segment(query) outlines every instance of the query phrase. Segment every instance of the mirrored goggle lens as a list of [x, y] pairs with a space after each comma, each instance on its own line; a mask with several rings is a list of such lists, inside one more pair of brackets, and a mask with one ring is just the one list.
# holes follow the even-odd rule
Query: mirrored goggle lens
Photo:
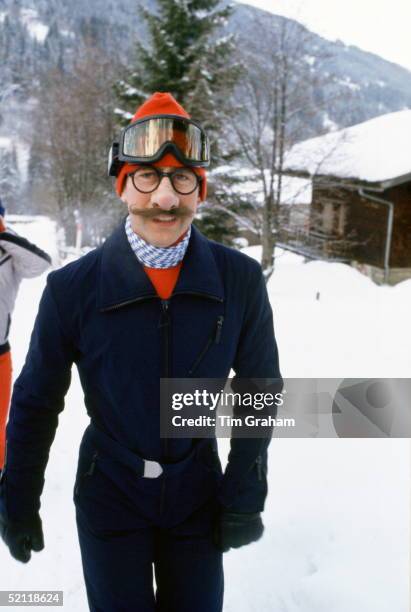
[[139, 158], [140, 160], [153, 158], [165, 143], [172, 142], [178, 147], [184, 157], [188, 160], [200, 162], [205, 162], [209, 161], [209, 154], [207, 138], [202, 130], [197, 126], [188, 122], [170, 118], [155, 118], [131, 126], [127, 128], [124, 135], [123, 148], [123, 155], [128, 157]]

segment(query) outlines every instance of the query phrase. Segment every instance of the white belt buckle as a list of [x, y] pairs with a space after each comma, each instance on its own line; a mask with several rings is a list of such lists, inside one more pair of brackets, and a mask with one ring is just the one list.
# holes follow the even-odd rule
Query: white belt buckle
[[155, 478], [159, 477], [162, 473], [163, 469], [159, 463], [155, 461], [148, 460], [144, 460], [144, 470], [143, 477], [148, 478]]

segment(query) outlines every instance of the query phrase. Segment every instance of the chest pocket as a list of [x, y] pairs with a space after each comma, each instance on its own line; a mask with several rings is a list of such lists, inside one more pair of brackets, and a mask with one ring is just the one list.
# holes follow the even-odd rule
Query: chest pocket
[[210, 349], [214, 344], [219, 344], [221, 339], [222, 330], [224, 321], [224, 315], [219, 315], [217, 316], [214, 328], [207, 341], [200, 352], [195, 359], [188, 372], [188, 376], [192, 376], [196, 371]]

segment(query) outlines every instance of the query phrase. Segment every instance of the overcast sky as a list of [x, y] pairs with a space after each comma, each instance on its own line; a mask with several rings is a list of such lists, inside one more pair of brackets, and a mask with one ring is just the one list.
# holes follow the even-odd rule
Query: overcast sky
[[271, 12], [295, 19], [303, 23], [310, 29], [332, 40], [339, 39], [346, 43], [355, 45], [363, 49], [377, 54], [389, 60], [402, 65], [411, 70], [411, 0], [250, 0], [244, 3], [259, 7]]

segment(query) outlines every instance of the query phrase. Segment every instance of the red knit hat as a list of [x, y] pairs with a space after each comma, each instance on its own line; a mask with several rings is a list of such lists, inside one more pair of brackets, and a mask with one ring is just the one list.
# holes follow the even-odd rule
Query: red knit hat
[[[130, 123], [147, 116], [163, 114], [172, 114], [190, 118], [190, 116], [180, 104], [175, 99], [170, 93], [156, 92], [145, 102], [137, 109]], [[121, 168], [116, 180], [116, 192], [120, 197], [123, 190], [127, 174], [136, 169], [137, 165], [125, 163]], [[171, 153], [166, 153], [163, 157], [152, 165], [158, 167], [162, 166], [177, 167], [185, 166]], [[207, 190], [206, 172], [204, 168], [199, 168], [193, 167], [192, 169], [196, 174], [202, 178], [200, 186], [200, 199], [205, 201]]]

